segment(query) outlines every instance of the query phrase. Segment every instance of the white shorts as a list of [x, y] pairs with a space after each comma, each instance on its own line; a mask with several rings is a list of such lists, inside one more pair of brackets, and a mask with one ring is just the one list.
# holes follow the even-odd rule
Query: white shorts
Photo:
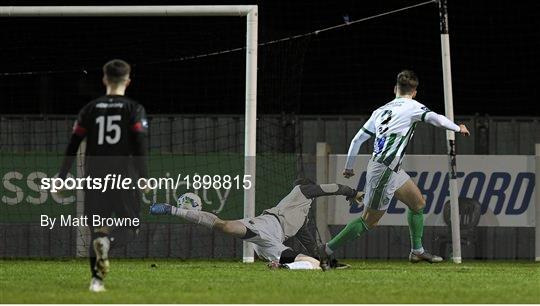
[[385, 165], [374, 161], [370, 159], [367, 169], [365, 193], [364, 202], [365, 206], [375, 210], [386, 210], [396, 190], [400, 188], [406, 181], [410, 179], [409, 175], [402, 169], [397, 172], [393, 171]]
[[283, 245], [284, 236], [282, 228], [277, 218], [272, 215], [265, 214], [255, 217], [238, 220], [257, 235], [244, 241], [253, 243], [255, 252], [261, 257], [269, 261], [279, 261], [282, 252], [290, 247]]

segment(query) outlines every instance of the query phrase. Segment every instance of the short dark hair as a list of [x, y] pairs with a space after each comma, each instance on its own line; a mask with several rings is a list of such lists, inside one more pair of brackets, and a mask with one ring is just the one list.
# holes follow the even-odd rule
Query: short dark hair
[[397, 75], [397, 79], [396, 84], [398, 92], [402, 94], [411, 94], [418, 87], [419, 83], [418, 77], [417, 76], [415, 72], [411, 70], [403, 70]]
[[120, 83], [128, 78], [131, 71], [131, 67], [126, 61], [119, 59], [114, 59], [107, 62], [103, 67], [103, 72], [108, 81], [114, 83]]

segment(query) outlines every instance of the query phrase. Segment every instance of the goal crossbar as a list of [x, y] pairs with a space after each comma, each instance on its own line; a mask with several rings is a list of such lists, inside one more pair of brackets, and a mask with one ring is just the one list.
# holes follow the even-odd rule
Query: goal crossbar
[[210, 5], [206, 6], [201, 6], [8, 6], [0, 7], [0, 17], [92, 17], [127, 16], [224, 16], [246, 16], [251, 12], [257, 12], [257, 5]]
[[[202, 5], [200, 6], [0, 6], [0, 17], [123, 17], [131, 16], [150, 17], [185, 16], [246, 16], [246, 60], [245, 123], [244, 174], [249, 175], [251, 182], [251, 189], [244, 189], [244, 218], [253, 217], [255, 212], [256, 138], [257, 90], [257, 57], [258, 35], [258, 5]], [[244, 242], [243, 249], [243, 262], [254, 262], [254, 254], [253, 247], [250, 243]]]

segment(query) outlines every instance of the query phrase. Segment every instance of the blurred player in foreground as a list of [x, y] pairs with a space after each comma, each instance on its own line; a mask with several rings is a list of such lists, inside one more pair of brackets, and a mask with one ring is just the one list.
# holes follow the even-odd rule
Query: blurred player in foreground
[[298, 234], [299, 230], [305, 227], [312, 201], [317, 197], [335, 195], [343, 195], [349, 200], [361, 201], [364, 192], [358, 192], [347, 186], [336, 184], [324, 184], [318, 185], [307, 179], [297, 179], [294, 184], [293, 190], [274, 207], [266, 210], [260, 215], [256, 217], [237, 220], [221, 220], [215, 215], [208, 212], [178, 208], [168, 204], [154, 203], [149, 210], [152, 215], [174, 215], [192, 223], [199, 224], [206, 227], [232, 236], [254, 244], [256, 253], [261, 257], [269, 261], [269, 267], [273, 268], [302, 269], [320, 269], [320, 262], [316, 258], [302, 254], [284, 245], [285, 240]]
[[[86, 138], [85, 162], [84, 177], [103, 178], [108, 174], [122, 175], [124, 177], [147, 177], [146, 152], [147, 148], [146, 137], [148, 124], [144, 107], [136, 102], [124, 96], [127, 87], [130, 83], [130, 65], [124, 61], [119, 59], [107, 62], [103, 67], [103, 81], [107, 94], [92, 101], [82, 108], [74, 125], [71, 139], [66, 150], [65, 157], [59, 173], [59, 177], [65, 179], [76, 155], [81, 142]], [[105, 291], [103, 280], [109, 270], [108, 252], [110, 248], [125, 245], [132, 236], [138, 232], [138, 228], [129, 226], [112, 228], [104, 226], [91, 228], [91, 242], [89, 246], [90, 265], [92, 277], [90, 285], [90, 291], [97, 292]], [[84, 202], [84, 215], [90, 219], [97, 214], [103, 219], [112, 217], [132, 219], [139, 218], [140, 204], [140, 195], [139, 190], [127, 190], [109, 189], [104, 192], [86, 187]]]
[[401, 167], [406, 148], [413, 135], [417, 123], [423, 121], [438, 127], [469, 136], [469, 132], [465, 125], [457, 125], [444, 116], [434, 113], [414, 99], [417, 93], [418, 79], [415, 73], [409, 70], [404, 70], [398, 74], [394, 91], [396, 95], [395, 99], [374, 111], [370, 117], [351, 142], [343, 175], [348, 179], [354, 175], [353, 168], [356, 156], [362, 143], [371, 137], [375, 137], [373, 153], [367, 167], [367, 171], [364, 204], [366, 208], [363, 217], [352, 221], [330, 241], [326, 245], [320, 253], [329, 255], [346, 243], [355, 239], [376, 226], [386, 210], [393, 196], [408, 206], [407, 217], [412, 247], [408, 260], [414, 263], [422, 261], [433, 263], [441, 262], [443, 258], [431, 254], [424, 250], [422, 243], [424, 222], [423, 215], [426, 203], [419, 189], [409, 176]]

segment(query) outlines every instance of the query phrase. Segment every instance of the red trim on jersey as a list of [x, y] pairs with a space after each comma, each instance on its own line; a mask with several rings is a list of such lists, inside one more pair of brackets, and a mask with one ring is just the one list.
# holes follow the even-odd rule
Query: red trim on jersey
[[144, 130], [144, 126], [143, 128], [142, 122], [138, 121], [140, 122], [136, 122], [133, 126], [132, 124], [131, 130], [134, 132], [143, 132]]
[[77, 122], [76, 121], [73, 127], [72, 133], [77, 135], [81, 137], [84, 137], [86, 135], [87, 131], [87, 129], [83, 127]]

